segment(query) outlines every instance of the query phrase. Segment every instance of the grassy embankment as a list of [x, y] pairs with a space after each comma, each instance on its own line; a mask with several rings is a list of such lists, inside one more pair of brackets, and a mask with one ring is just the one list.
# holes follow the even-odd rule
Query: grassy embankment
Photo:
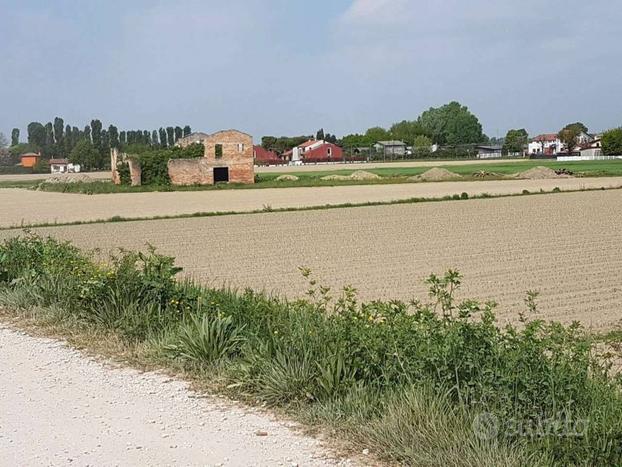
[[[383, 177], [375, 180], [321, 180], [322, 177], [333, 175], [349, 176], [358, 169], [354, 164], [351, 169], [343, 170], [307, 171], [280, 173], [259, 173], [256, 185], [224, 184], [204, 186], [175, 187], [168, 185], [148, 185], [137, 187], [117, 186], [108, 181], [96, 181], [89, 183], [41, 183], [41, 181], [20, 182], [24, 188], [38, 188], [48, 191], [74, 193], [96, 194], [128, 192], [168, 191], [220, 190], [227, 189], [248, 189], [356, 185], [410, 183], [409, 177], [420, 175], [431, 167], [398, 167], [365, 169], [367, 171]], [[583, 177], [612, 176], [622, 176], [622, 161], [564, 162], [532, 160], [528, 161], [509, 161], [505, 163], [461, 165], [444, 165], [441, 161], [438, 166], [462, 176], [461, 181], [473, 181], [502, 179], [506, 176], [527, 170], [533, 167], [542, 166], [558, 169], [565, 168]], [[276, 181], [280, 175], [292, 175], [300, 178], [295, 181]], [[15, 182], [0, 182], [0, 187], [15, 186]], [[487, 172], [491, 174], [484, 177], [474, 177], [476, 172]]]
[[308, 297], [293, 302], [255, 292], [208, 288], [187, 281], [177, 282], [173, 259], [155, 254], [122, 253], [104, 265], [68, 244], [26, 235], [0, 244], [0, 303], [6, 318], [27, 319], [92, 349], [111, 353], [147, 367], [162, 367], [186, 375], [204, 388], [280, 410], [312, 427], [330, 432], [353, 450], [367, 449], [380, 459], [414, 465], [619, 465], [622, 461], [622, 381], [610, 373], [608, 360], [595, 352], [602, 347], [602, 336], [593, 336], [577, 324], [569, 326], [530, 320], [529, 314], [536, 311], [536, 293], [528, 294], [520, 326], [497, 327], [494, 304], [469, 300], [459, 303], [453, 298], [461, 277], [454, 272], [428, 278], [430, 297], [422, 302], [358, 302], [355, 290], [347, 287], [335, 294], [315, 281], [310, 271], [300, 270], [309, 283]]

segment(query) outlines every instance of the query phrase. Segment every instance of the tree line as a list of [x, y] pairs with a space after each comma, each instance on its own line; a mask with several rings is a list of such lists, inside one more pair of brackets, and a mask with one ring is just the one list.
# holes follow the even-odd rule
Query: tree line
[[161, 127], [157, 130], [125, 130], [119, 131], [118, 127], [112, 124], [105, 128], [99, 119], [94, 119], [82, 129], [65, 123], [61, 117], [56, 117], [52, 123], [30, 122], [27, 127], [27, 142], [20, 141], [20, 128], [14, 128], [11, 133], [11, 144], [8, 151], [15, 159], [25, 152], [36, 152], [41, 154], [43, 159], [60, 158], [66, 158], [72, 162], [81, 164], [85, 170], [100, 169], [109, 167], [109, 156], [111, 147], [125, 150], [134, 146], [141, 146], [149, 148], [172, 148], [179, 139], [190, 134], [192, 130], [190, 126], [175, 126]]

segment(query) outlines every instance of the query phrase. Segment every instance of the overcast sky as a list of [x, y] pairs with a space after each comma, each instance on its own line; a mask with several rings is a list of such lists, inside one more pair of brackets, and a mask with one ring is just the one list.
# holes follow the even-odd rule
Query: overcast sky
[[488, 136], [503, 136], [508, 129], [526, 127], [531, 134], [556, 131], [567, 122], [582, 120], [593, 131], [622, 125], [622, 2], [614, 0], [273, 0], [0, 0], [0, 131], [8, 135], [13, 126], [24, 128], [31, 120], [46, 122], [58, 115], [74, 126], [83, 126], [95, 117], [123, 128], [151, 129], [168, 124], [190, 124], [193, 129], [208, 131], [234, 127], [256, 135], [310, 134], [320, 128], [339, 135], [416, 117], [425, 109], [458, 99], [480, 117]]

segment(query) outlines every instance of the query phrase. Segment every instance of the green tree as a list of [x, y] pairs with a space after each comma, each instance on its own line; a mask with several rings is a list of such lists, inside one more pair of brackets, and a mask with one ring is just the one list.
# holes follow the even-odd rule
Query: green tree
[[63, 119], [59, 117], [55, 117], [53, 126], [54, 130], [54, 139], [57, 145], [61, 145], [63, 143], [64, 139], [64, 127], [65, 129], [64, 121]]
[[167, 141], [167, 134], [165, 129], [161, 127], [159, 129], [159, 137], [160, 145], [162, 148], [166, 148], [168, 146]]
[[96, 149], [100, 150], [102, 147], [102, 124], [100, 120], [96, 119], [91, 121], [91, 136], [93, 145]]
[[54, 145], [55, 141], [54, 134], [54, 128], [52, 122], [48, 122], [45, 126], [45, 130], [46, 134], [45, 140], [44, 151], [47, 152], [51, 150]]
[[587, 133], [588, 129], [584, 124], [580, 122], [575, 122], [567, 125], [559, 132], [558, 137], [564, 144], [568, 153], [571, 153], [577, 145], [579, 136], [583, 133]]
[[413, 145], [417, 137], [422, 135], [427, 136], [426, 132], [420, 124], [416, 121], [405, 121], [393, 124], [390, 130], [391, 139], [395, 140], [399, 140], [404, 142], [410, 145]]
[[602, 136], [601, 140], [602, 144], [602, 150], [604, 155], [622, 155], [622, 127], [606, 131]]
[[450, 145], [475, 144], [485, 141], [485, 135], [483, 134], [482, 127], [477, 117], [469, 111], [469, 109], [457, 102], [452, 102], [439, 108], [431, 108], [421, 114], [417, 121], [422, 128], [432, 139], [434, 143]]
[[91, 127], [88, 125], [86, 125], [83, 131], [82, 138], [83, 139], [89, 142], [92, 142]]
[[119, 136], [119, 132], [117, 127], [113, 125], [109, 125], [108, 129], [108, 133], [110, 146], [112, 148], [119, 148], [120, 146]]
[[175, 132], [174, 127], [167, 127], [166, 130], [167, 139], [167, 143], [168, 147], [173, 147], [175, 143]]
[[425, 156], [430, 154], [433, 143], [431, 139], [424, 135], [419, 135], [415, 137], [413, 142], [413, 146], [416, 156]]
[[366, 130], [365, 136], [369, 144], [374, 144], [380, 141], [385, 141], [390, 140], [391, 136], [389, 132], [385, 129], [381, 127], [373, 127]]
[[175, 142], [175, 143], [180, 139], [183, 137], [183, 130], [181, 127], [177, 126], [176, 126], [174, 130]]
[[322, 128], [316, 132], [316, 140], [325, 140], [325, 136], [324, 129]]
[[8, 145], [8, 141], [6, 137], [3, 133], [0, 132], [0, 149], [3, 149], [7, 147]]
[[524, 129], [510, 129], [507, 133], [504, 141], [503, 148], [503, 152], [507, 154], [518, 153], [522, 153], [524, 149], [528, 144], [528, 132]]
[[151, 144], [156, 147], [159, 146], [159, 141], [158, 134], [157, 130], [153, 130], [151, 136]]
[[15, 145], [19, 144], [20, 131], [19, 128], [15, 128], [12, 130], [11, 137], [11, 146], [15, 146]]
[[98, 161], [100, 157], [100, 153], [89, 140], [83, 139], [77, 143], [71, 152], [69, 158], [72, 163], [76, 164], [80, 164], [82, 170], [87, 171], [92, 170], [97, 167]]
[[46, 138], [46, 132], [45, 128], [41, 123], [37, 122], [32, 122], [27, 126], [28, 138], [28, 143], [38, 148], [41, 148], [45, 146]]
[[191, 134], [192, 132], [191, 127], [188, 125], [186, 125], [183, 130], [183, 136], [185, 137]]
[[273, 136], [263, 136], [261, 139], [261, 145], [264, 149], [269, 150], [273, 150], [277, 141], [277, 138]]

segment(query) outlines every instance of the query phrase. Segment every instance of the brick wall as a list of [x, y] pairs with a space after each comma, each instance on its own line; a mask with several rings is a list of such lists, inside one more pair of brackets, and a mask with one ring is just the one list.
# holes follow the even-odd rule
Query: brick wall
[[168, 163], [168, 170], [169, 176], [173, 185], [200, 185], [213, 184], [213, 168], [208, 161], [202, 158], [196, 159], [171, 159]]
[[[169, 161], [168, 167], [172, 185], [214, 184], [213, 169], [217, 167], [229, 167], [229, 183], [254, 183], [253, 141], [251, 136], [236, 130], [228, 130], [209, 135], [203, 142], [205, 149], [205, 156], [201, 159], [179, 159]], [[221, 158], [216, 158], [216, 146], [221, 144], [222, 154]]]

